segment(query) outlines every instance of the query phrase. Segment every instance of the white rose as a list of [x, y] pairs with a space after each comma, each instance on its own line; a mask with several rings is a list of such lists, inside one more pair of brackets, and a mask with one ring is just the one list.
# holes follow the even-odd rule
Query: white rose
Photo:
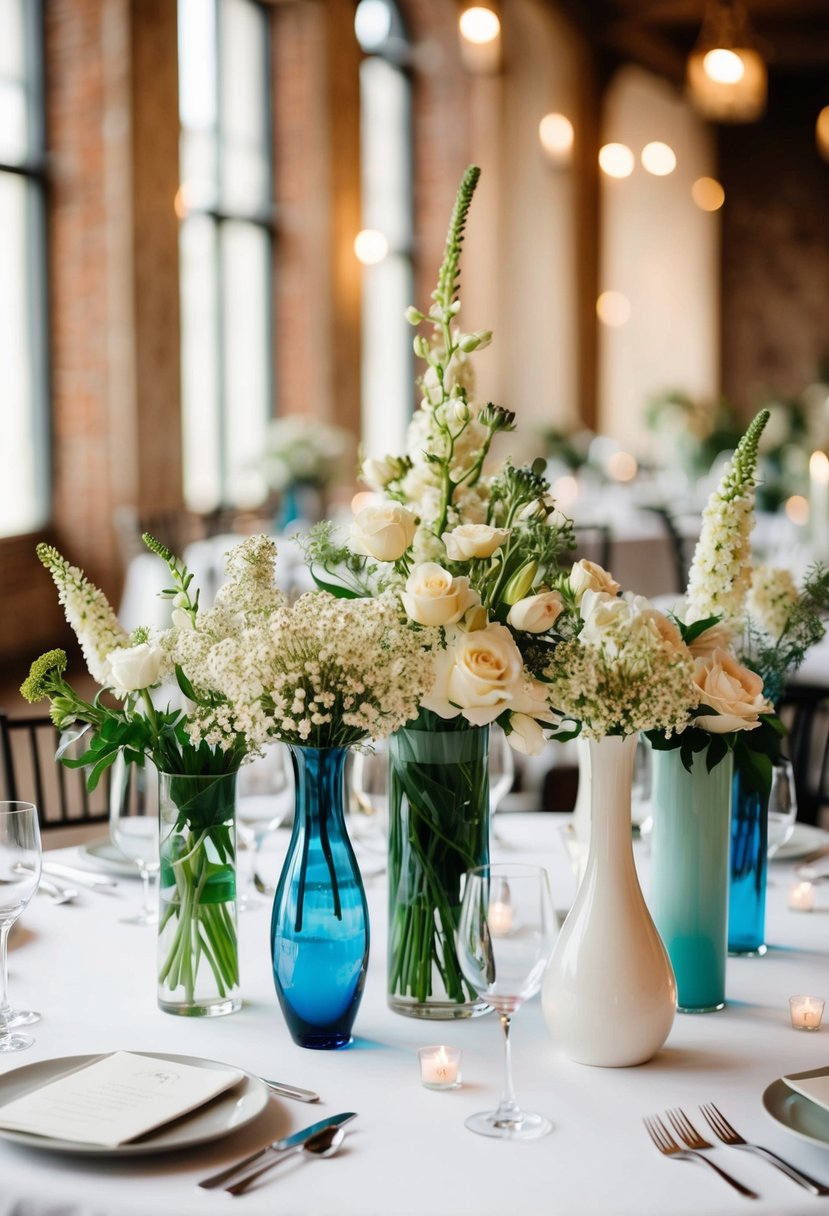
[[478, 593], [470, 588], [468, 579], [464, 576], [455, 577], [435, 562], [426, 562], [414, 567], [400, 595], [408, 617], [419, 624], [431, 626], [443, 626], [453, 624], [460, 620], [467, 610], [479, 604], [480, 600]]
[[578, 603], [586, 590], [606, 593], [612, 596], [616, 595], [620, 589], [619, 584], [613, 579], [612, 575], [601, 566], [586, 559], [582, 559], [573, 565], [569, 578], [569, 584], [575, 599]]
[[123, 697], [130, 692], [152, 687], [158, 682], [164, 657], [163, 651], [158, 647], [145, 642], [131, 647], [118, 648], [107, 656], [110, 670], [110, 687], [117, 696]]
[[514, 696], [520, 693], [523, 680], [523, 660], [508, 627], [492, 622], [484, 629], [469, 633], [451, 625], [446, 632], [446, 648], [435, 657], [435, 679], [430, 692], [421, 704], [444, 718], [454, 718], [461, 712], [473, 725], [487, 725], [496, 719], [510, 704]]
[[475, 558], [485, 558], [491, 556], [509, 537], [511, 530], [496, 528], [483, 524], [464, 524], [449, 532], [443, 533], [442, 538], [446, 547], [447, 556], [452, 560], [465, 561]]
[[510, 717], [511, 730], [507, 735], [508, 744], [516, 751], [525, 755], [538, 755], [547, 743], [547, 739], [540, 724], [533, 718], [523, 713], [513, 713]]
[[415, 516], [402, 505], [394, 503], [386, 503], [379, 506], [367, 506], [355, 516], [351, 530], [351, 546], [354, 553], [373, 557], [380, 561], [391, 562], [397, 560], [411, 545], [417, 525]]
[[754, 729], [759, 725], [759, 714], [770, 712], [771, 707], [763, 696], [763, 682], [759, 676], [738, 662], [734, 657], [724, 650], [716, 650], [711, 656], [697, 659], [693, 678], [700, 692], [700, 704], [717, 712], [711, 715], [703, 714], [692, 719], [692, 725], [715, 734]]
[[363, 462], [360, 473], [361, 479], [373, 489], [382, 490], [389, 482], [393, 480], [397, 472], [396, 462], [390, 457], [385, 457], [381, 459], [369, 458]]
[[533, 633], [542, 633], [550, 629], [564, 609], [564, 601], [558, 590], [540, 593], [521, 599], [511, 607], [507, 617], [507, 623], [517, 630]]
[[579, 612], [584, 624], [578, 638], [581, 644], [607, 647], [614, 638], [618, 641], [620, 636], [625, 630], [630, 628], [632, 615], [630, 602], [605, 592], [587, 588], [582, 592]]

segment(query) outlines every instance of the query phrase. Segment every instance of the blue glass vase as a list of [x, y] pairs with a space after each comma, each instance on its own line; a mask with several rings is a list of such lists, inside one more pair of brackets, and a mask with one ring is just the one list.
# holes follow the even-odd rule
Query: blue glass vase
[[746, 789], [744, 779], [735, 771], [732, 786], [730, 868], [728, 919], [728, 952], [733, 955], [758, 956], [766, 954], [765, 933], [765, 914], [768, 836], [768, 801], [759, 794]]
[[271, 928], [273, 970], [277, 996], [293, 1040], [304, 1048], [333, 1049], [348, 1045], [362, 995], [369, 956], [369, 929], [367, 903], [359, 868], [346, 830], [344, 812], [344, 770], [348, 749], [290, 746], [295, 778], [295, 811], [292, 837], [275, 894]]
[[733, 761], [730, 753], [708, 772], [705, 752], [695, 753], [690, 773], [684, 768], [678, 750], [653, 751], [653, 764], [650, 903], [653, 919], [669, 954], [677, 982], [677, 1008], [682, 1012], [710, 1012], [724, 1007], [728, 928], [730, 813]]

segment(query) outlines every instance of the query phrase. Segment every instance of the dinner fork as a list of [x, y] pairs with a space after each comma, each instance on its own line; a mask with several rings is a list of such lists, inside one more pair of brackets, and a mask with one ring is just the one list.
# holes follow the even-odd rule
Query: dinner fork
[[699, 1161], [707, 1165], [744, 1196], [756, 1199], [760, 1197], [699, 1152], [688, 1148], [682, 1148], [673, 1137], [663, 1122], [656, 1116], [644, 1118], [643, 1122], [653, 1142], [659, 1151], [667, 1156], [683, 1160]]
[[787, 1162], [767, 1148], [746, 1142], [713, 1103], [700, 1105], [700, 1110], [716, 1136], [726, 1145], [743, 1149], [761, 1156], [768, 1160], [791, 1178], [813, 1194], [822, 1196], [829, 1195], [829, 1186], [820, 1183]]

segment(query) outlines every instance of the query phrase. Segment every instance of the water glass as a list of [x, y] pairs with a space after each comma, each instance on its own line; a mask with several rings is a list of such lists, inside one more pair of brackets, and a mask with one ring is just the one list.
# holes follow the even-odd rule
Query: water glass
[[157, 901], [152, 897], [152, 881], [158, 874], [160, 868], [159, 847], [159, 829], [157, 800], [148, 796], [149, 790], [155, 787], [155, 770], [150, 774], [144, 769], [126, 763], [120, 753], [111, 767], [109, 832], [111, 841], [126, 859], [134, 865], [142, 881], [142, 905], [136, 914], [121, 918], [122, 923], [145, 925], [154, 925], [158, 923]]
[[13, 1009], [8, 999], [7, 962], [8, 938], [12, 926], [28, 904], [38, 887], [41, 873], [41, 843], [37, 812], [34, 804], [16, 801], [0, 802], [0, 1052], [14, 1052], [30, 1047], [34, 1041], [32, 1037], [13, 1030], [23, 1021], [36, 1020], [37, 1014], [28, 1017]]

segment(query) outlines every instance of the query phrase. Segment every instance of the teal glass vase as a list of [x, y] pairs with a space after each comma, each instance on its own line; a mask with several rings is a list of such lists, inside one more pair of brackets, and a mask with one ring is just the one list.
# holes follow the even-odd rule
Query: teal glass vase
[[728, 953], [739, 956], [761, 956], [766, 953], [765, 934], [765, 914], [768, 848], [768, 798], [746, 788], [745, 781], [739, 772], [735, 771], [732, 785], [730, 868], [728, 921]]
[[272, 964], [277, 997], [293, 1040], [305, 1048], [328, 1050], [346, 1046], [352, 1041], [352, 1028], [362, 997], [369, 956], [369, 924], [367, 903], [359, 867], [347, 833], [344, 811], [344, 773], [348, 749], [339, 747], [319, 748], [290, 745], [295, 781], [295, 810], [292, 836], [275, 894], [271, 925]]
[[690, 773], [682, 764], [679, 749], [653, 752], [650, 906], [653, 918], [670, 957], [677, 983], [677, 1009], [682, 1012], [710, 1012], [724, 1007], [728, 935], [730, 822], [733, 764], [730, 753], [709, 772], [704, 751], [694, 755]]

